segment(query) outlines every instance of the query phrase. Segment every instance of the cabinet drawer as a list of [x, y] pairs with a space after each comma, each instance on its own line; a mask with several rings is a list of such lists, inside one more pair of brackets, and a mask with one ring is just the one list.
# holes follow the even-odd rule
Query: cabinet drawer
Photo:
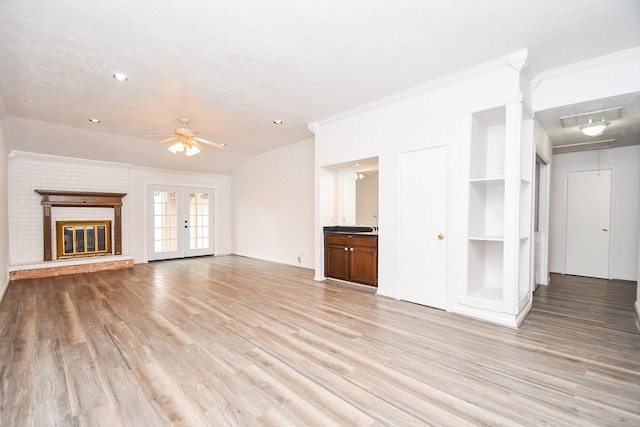
[[325, 234], [325, 244], [332, 245], [341, 245], [347, 247], [349, 243], [349, 237], [350, 236], [346, 235]]
[[349, 242], [351, 247], [364, 247], [377, 248], [377, 236], [350, 236]]

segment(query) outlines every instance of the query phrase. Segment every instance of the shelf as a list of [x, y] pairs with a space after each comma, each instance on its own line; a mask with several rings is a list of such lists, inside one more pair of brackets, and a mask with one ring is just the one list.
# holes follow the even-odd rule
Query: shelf
[[489, 301], [502, 303], [502, 289], [495, 287], [486, 286], [469, 293], [469, 297], [472, 298], [484, 300]]
[[529, 281], [531, 259], [530, 242], [532, 193], [531, 168], [533, 148], [530, 128], [523, 125], [522, 106], [519, 102], [509, 102], [504, 106], [471, 113], [468, 148], [469, 164], [467, 183], [468, 188], [467, 227], [466, 280], [460, 288], [455, 309], [482, 318], [495, 320], [505, 324], [517, 325], [519, 312], [530, 305]]
[[499, 242], [503, 242], [505, 237], [501, 236], [469, 236], [468, 239], [474, 241], [484, 241]]
[[497, 177], [499, 178], [484, 178], [470, 179], [470, 183], [474, 185], [488, 186], [499, 185], [503, 185], [505, 181], [506, 180], [502, 177]]

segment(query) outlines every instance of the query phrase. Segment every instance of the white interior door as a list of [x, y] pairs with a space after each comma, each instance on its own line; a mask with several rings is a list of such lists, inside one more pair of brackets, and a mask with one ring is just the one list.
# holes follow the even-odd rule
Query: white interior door
[[400, 155], [399, 229], [398, 238], [400, 299], [442, 309], [446, 309], [446, 268], [447, 264], [446, 249], [447, 187], [447, 146], [404, 153]]
[[611, 170], [569, 172], [567, 184], [566, 264], [565, 269], [566, 274], [600, 278], [609, 278], [609, 258], [611, 191]]
[[148, 260], [155, 260], [179, 258], [193, 256], [214, 254], [213, 240], [213, 189], [158, 185], [149, 185], [148, 190]]

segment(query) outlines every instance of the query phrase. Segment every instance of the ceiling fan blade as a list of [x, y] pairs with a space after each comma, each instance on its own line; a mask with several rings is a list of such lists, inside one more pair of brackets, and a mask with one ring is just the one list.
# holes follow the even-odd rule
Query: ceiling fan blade
[[213, 146], [217, 148], [222, 149], [224, 148], [224, 145], [199, 137], [194, 136], [193, 139], [198, 142]]
[[175, 136], [173, 136], [159, 141], [158, 140], [157, 144], [161, 144], [175, 140], [179, 139]]

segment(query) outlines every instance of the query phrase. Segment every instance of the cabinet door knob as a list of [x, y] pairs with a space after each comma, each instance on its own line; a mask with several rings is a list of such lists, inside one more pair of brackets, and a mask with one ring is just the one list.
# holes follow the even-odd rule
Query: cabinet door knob
[[439, 240], [444, 240], [445, 237], [444, 234], [440, 234], [437, 236]]
[[347, 250], [350, 248], [346, 247], [344, 249], [345, 251], [349, 251]]
[[350, 247], [350, 251], [353, 251], [355, 249], [351, 248]]
[[602, 231], [604, 232], [608, 232], [609, 231], [608, 228], [603, 228]]

